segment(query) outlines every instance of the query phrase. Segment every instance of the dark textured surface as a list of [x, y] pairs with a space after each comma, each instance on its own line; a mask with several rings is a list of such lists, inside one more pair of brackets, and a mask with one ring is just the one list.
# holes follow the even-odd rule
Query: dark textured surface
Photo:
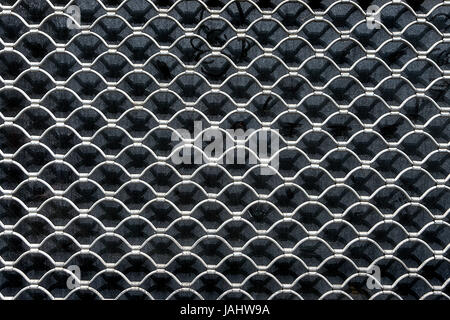
[[[405, 1], [393, 4], [386, 1], [255, 1], [157, 1], [133, 0], [27, 1], [0, 0], [0, 298], [36, 299], [41, 298], [88, 298], [321, 299], [423, 299], [449, 298], [450, 118], [449, 1]], [[275, 176], [260, 176], [257, 165], [175, 165], [167, 159], [177, 142], [169, 141], [173, 129], [192, 129], [194, 121], [202, 121], [204, 130], [213, 125], [222, 129], [277, 128], [280, 134], [280, 169]], [[368, 30], [364, 10], [372, 3], [382, 7], [382, 29]], [[80, 5], [82, 29], [68, 30], [63, 9], [72, 4]], [[368, 267], [374, 264], [380, 267], [383, 290], [367, 289]], [[83, 285], [71, 291], [67, 288], [68, 266], [79, 265]]]

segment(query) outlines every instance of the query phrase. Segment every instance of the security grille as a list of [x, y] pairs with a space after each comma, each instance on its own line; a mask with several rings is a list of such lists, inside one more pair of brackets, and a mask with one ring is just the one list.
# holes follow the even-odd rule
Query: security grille
[[[450, 35], [449, 30], [450, 1], [346, 1], [316, 0], [304, 1], [68, 0], [0, 0], [0, 299], [8, 299], [354, 299], [449, 299], [449, 238]], [[173, 163], [171, 156], [183, 137], [175, 141], [172, 135], [182, 129], [193, 133], [196, 125], [225, 134], [227, 129], [275, 133], [279, 143], [268, 162], [257, 156], [251, 164], [250, 139], [241, 139], [245, 152], [245, 163], [211, 161]], [[272, 174], [261, 174], [262, 167], [273, 170]], [[203, 153], [205, 141], [199, 143]]]

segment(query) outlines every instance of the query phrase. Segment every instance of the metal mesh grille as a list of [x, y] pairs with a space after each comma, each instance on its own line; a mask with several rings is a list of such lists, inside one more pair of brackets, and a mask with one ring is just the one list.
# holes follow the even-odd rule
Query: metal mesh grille
[[[449, 134], [449, 53], [449, 1], [227, 1], [0, 0], [0, 299], [91, 299], [95, 298], [214, 299], [449, 299]], [[168, 159], [177, 143], [170, 139], [173, 130], [192, 129], [196, 120], [205, 128], [279, 130], [279, 170], [273, 175], [260, 175], [259, 164], [175, 164]], [[370, 5], [379, 6], [380, 28], [370, 28], [366, 13]], [[72, 288], [68, 285], [74, 266], [79, 268]], [[79, 8], [81, 29], [76, 23]]]

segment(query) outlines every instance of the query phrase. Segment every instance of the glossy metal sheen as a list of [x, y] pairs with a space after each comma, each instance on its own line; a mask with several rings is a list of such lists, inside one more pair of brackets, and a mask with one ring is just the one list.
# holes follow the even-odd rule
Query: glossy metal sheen
[[[232, 1], [0, 0], [0, 299], [180, 299], [449, 299], [450, 117], [450, 1], [330, 1]], [[274, 175], [261, 176], [258, 164], [174, 164], [169, 158], [177, 142], [170, 140], [174, 129], [192, 129], [194, 121], [202, 121], [202, 128], [280, 130], [279, 169]], [[368, 28], [366, 9], [372, 4], [379, 7], [381, 28]], [[80, 8], [81, 28], [76, 28], [76, 8]], [[73, 270], [81, 283], [71, 276]]]

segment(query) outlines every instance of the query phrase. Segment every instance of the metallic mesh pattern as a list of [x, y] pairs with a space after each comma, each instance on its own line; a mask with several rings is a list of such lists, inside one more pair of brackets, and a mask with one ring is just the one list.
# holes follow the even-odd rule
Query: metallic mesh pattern
[[[271, 0], [253, 1], [131, 0], [0, 0], [0, 299], [449, 299], [450, 117], [450, 1], [341, 1], [321, 0], [299, 1]], [[191, 130], [195, 121], [202, 121], [202, 128], [280, 130], [279, 169], [275, 175], [259, 175], [260, 164], [175, 164], [168, 159], [177, 143], [171, 140], [172, 131], [183, 128]], [[380, 28], [369, 28], [366, 11], [371, 4], [380, 9]], [[81, 28], [71, 28], [76, 22], [66, 9], [73, 5], [80, 9]], [[71, 266], [79, 267], [81, 281], [70, 289]], [[371, 268], [378, 267], [380, 286], [370, 287], [376, 277]]]

